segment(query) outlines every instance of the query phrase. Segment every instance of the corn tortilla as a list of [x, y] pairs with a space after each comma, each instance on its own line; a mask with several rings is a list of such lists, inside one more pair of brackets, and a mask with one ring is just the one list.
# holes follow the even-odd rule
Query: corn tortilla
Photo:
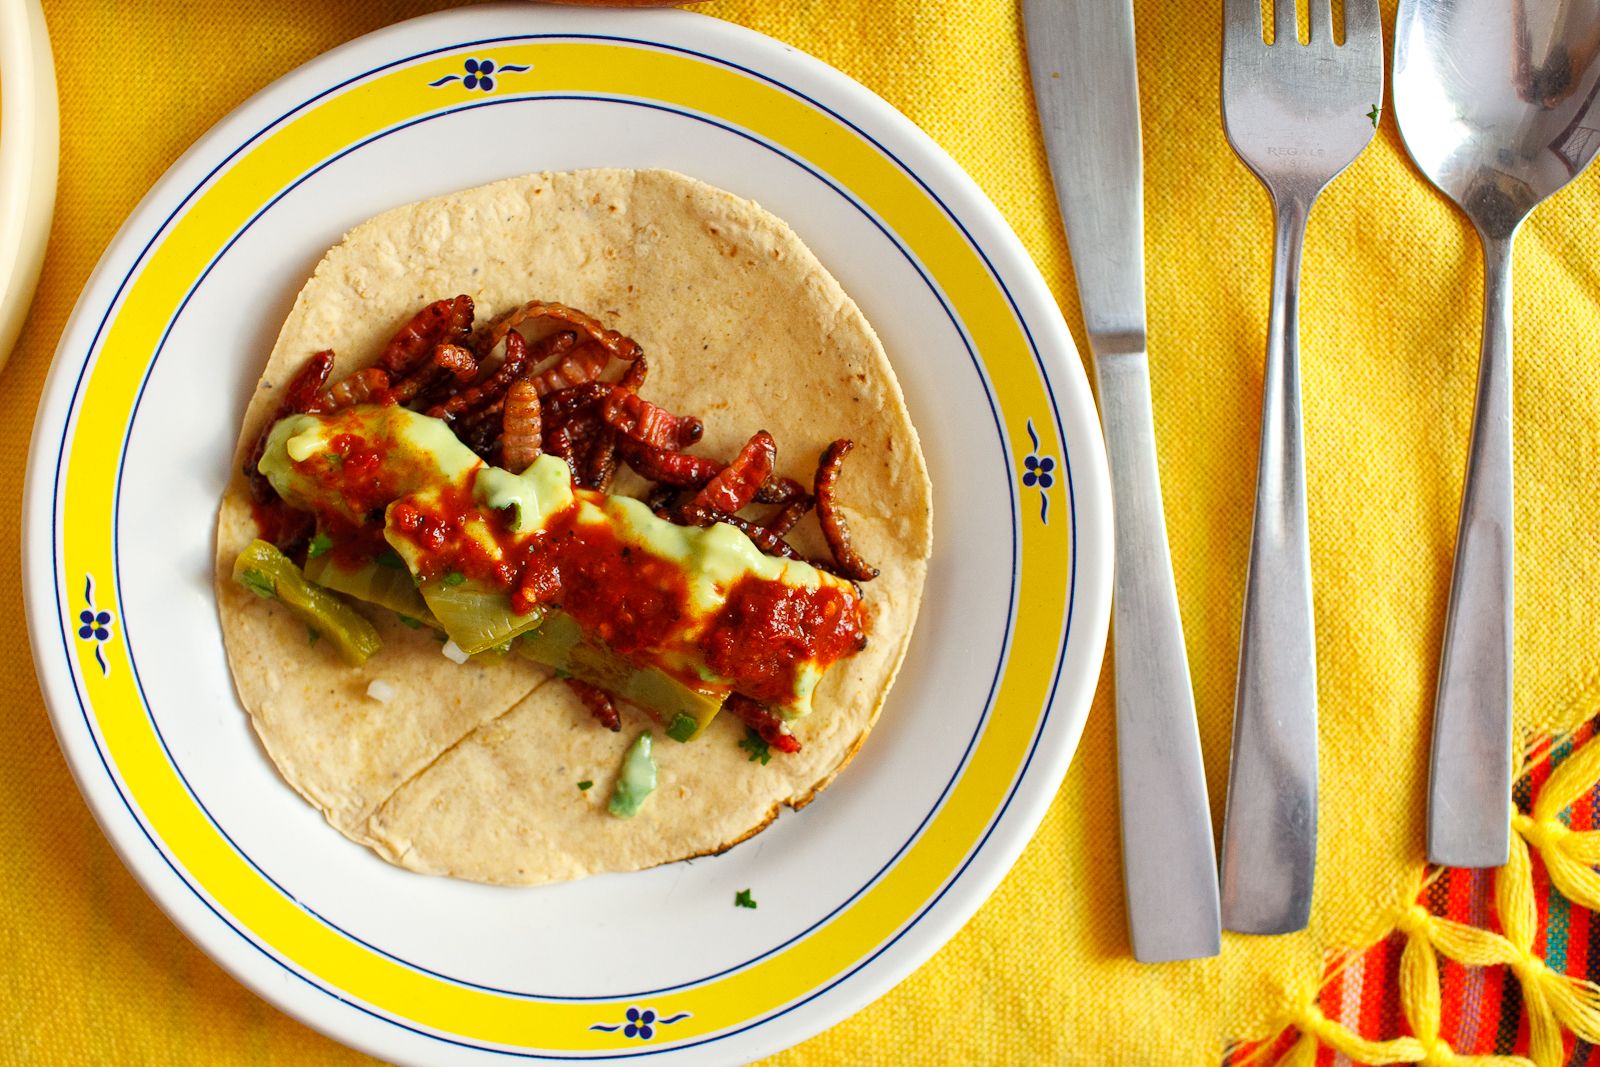
[[[861, 312], [787, 225], [755, 204], [674, 172], [601, 169], [520, 177], [390, 210], [351, 231], [319, 264], [286, 321], [244, 418], [234, 474], [219, 511], [215, 584], [224, 639], [240, 700], [281, 775], [346, 836], [409, 870], [500, 884], [532, 884], [642, 868], [727, 848], [766, 826], [782, 803], [799, 808], [839, 772], [869, 732], [902, 660], [920, 600], [931, 546], [931, 489], [918, 440], [883, 348]], [[605, 731], [551, 671], [511, 654], [499, 665], [451, 662], [429, 629], [411, 630], [386, 609], [356, 604], [378, 627], [385, 647], [359, 668], [349, 668], [326, 647], [311, 647], [304, 625], [230, 580], [234, 558], [257, 533], [239, 463], [280, 402], [282, 389], [316, 351], [335, 352], [334, 379], [373, 363], [390, 336], [425, 304], [463, 292], [473, 298], [479, 324], [533, 298], [584, 309], [642, 344], [651, 366], [643, 397], [705, 421], [704, 439], [690, 451], [727, 461], [757, 429], [771, 431], [779, 447], [777, 472], [809, 485], [820, 453], [837, 437], [857, 443], [839, 478], [838, 495], [860, 554], [883, 572], [862, 588], [872, 624], [866, 650], [833, 666], [816, 692], [814, 713], [792, 724], [803, 749], [761, 764], [738, 746], [746, 728], [726, 713], [691, 744], [671, 742], [648, 714], [624, 704], [622, 732]], [[645, 729], [654, 729], [659, 786], [637, 816], [618, 820], [605, 807], [627, 746]], [[813, 515], [788, 537], [802, 552], [827, 559], [828, 551]], [[368, 685], [381, 678], [397, 690], [388, 704], [367, 697]]]

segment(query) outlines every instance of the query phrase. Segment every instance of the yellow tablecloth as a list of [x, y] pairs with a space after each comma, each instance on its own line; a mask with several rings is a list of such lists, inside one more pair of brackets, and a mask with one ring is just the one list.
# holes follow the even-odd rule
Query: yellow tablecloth
[[[1322, 805], [1315, 909], [1308, 932], [1274, 939], [1226, 937], [1220, 959], [1147, 968], [1131, 961], [1124, 932], [1108, 671], [1071, 771], [1036, 838], [993, 898], [949, 945], [884, 999], [771, 1064], [1215, 1064], [1229, 1038], [1260, 1037], [1315, 988], [1329, 950], [1363, 946], [1389, 929], [1420, 871], [1429, 713], [1476, 368], [1482, 258], [1468, 225], [1409, 165], [1387, 109], [1372, 147], [1323, 197], [1311, 219], [1304, 273], [1302, 342], [1322, 717]], [[1270, 260], [1267, 197], [1226, 146], [1217, 110], [1220, 15], [1213, 5], [1141, 0], [1137, 10], [1145, 135], [1149, 308], [1154, 401], [1168, 520], [1217, 825], [1225, 788], [1239, 610], [1250, 521]], [[30, 664], [17, 567], [1, 578], [0, 709], [0, 1064], [345, 1064], [365, 1060], [265, 1005], [195, 949], [140, 891], [95, 826], [58, 752]], [[110, 0], [46, 0], [62, 103], [61, 180], [49, 254], [30, 320], [0, 380], [0, 552], [17, 559], [23, 461], [42, 384], [67, 314], [104, 247], [145, 191], [195, 138], [253, 92], [329, 47], [443, 4], [358, 2], [116, 4]], [[1593, 170], [1525, 226], [1516, 253], [1517, 723], [1524, 732], [1564, 730], [1600, 710], [1600, 170]], [[1033, 113], [1016, 0], [712, 0], [699, 10], [758, 29], [820, 57], [874, 89], [935, 137], [993, 198], [1034, 256], [1082, 343], [1072, 276]]]

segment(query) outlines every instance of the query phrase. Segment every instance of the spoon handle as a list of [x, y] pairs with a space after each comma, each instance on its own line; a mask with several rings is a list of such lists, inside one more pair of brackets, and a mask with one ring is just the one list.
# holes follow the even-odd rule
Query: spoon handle
[[1313, 194], [1289, 194], [1278, 200], [1273, 292], [1268, 331], [1256, 498], [1241, 631], [1230, 775], [1222, 846], [1221, 897], [1223, 928], [1240, 933], [1277, 934], [1303, 929], [1308, 922], [1313, 884], [1317, 822], [1317, 697], [1314, 626], [1298, 352], [1298, 288], [1305, 229]]
[[1513, 628], [1513, 524], [1511, 324], [1513, 231], [1500, 238], [1484, 235], [1485, 287], [1483, 339], [1472, 431], [1459, 522], [1435, 708], [1428, 817], [1428, 855], [1431, 862], [1460, 867], [1494, 867], [1507, 863], [1510, 831]]

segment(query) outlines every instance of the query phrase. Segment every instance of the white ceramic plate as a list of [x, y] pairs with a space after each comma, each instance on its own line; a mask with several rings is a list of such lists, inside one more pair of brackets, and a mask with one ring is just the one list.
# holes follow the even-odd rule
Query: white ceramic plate
[[[930, 956], [983, 902], [1026, 844], [1066, 771], [1098, 674], [1108, 618], [1112, 542], [1105, 464], [1088, 386], [1052, 296], [998, 212], [935, 144], [880, 99], [816, 60], [733, 25], [682, 11], [615, 12], [520, 5], [464, 9], [397, 25], [324, 55], [267, 88], [218, 125], [166, 174], [127, 223], [91, 279], [59, 344], [28, 466], [26, 570], [34, 653], [61, 745], [105, 832], [154, 899], [205, 951], [269, 1001], [340, 1040], [402, 1064], [637, 1058], [700, 1064], [742, 1063], [799, 1042], [873, 1001]], [[864, 752], [818, 801], [723, 856], [546, 888], [495, 888], [405, 873], [343, 839], [289, 789], [260, 750], [230, 683], [210, 587], [214, 519], [241, 414], [281, 322], [318, 257], [351, 226], [395, 205], [521, 173], [600, 166], [672, 168], [761, 203], [795, 228], [873, 321], [894, 363], [926, 451], [936, 495], [935, 553], [919, 623], [900, 679]], [[734, 908], [734, 892], [749, 888], [760, 908]]]
[[26, 317], [44, 260], [56, 190], [58, 151], [58, 104], [51, 47], [39, 0], [0, 0], [0, 366], [4, 365]]

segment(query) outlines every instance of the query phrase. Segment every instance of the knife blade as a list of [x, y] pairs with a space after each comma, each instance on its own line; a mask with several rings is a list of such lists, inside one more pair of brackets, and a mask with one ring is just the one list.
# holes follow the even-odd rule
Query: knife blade
[[1113, 638], [1122, 847], [1128, 923], [1134, 956], [1143, 963], [1216, 956], [1221, 947], [1217, 868], [1194, 705], [1161, 501], [1148, 370], [1143, 264], [1142, 162], [1132, 0], [1023, 0], [1025, 28], [1036, 99], [1092, 353], [1111, 480], [1116, 558], [1113, 591]]

